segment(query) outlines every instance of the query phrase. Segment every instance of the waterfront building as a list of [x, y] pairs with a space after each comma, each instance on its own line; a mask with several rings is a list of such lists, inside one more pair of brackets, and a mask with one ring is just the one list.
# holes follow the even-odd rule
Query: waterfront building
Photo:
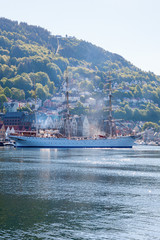
[[25, 114], [22, 112], [9, 112], [5, 114], [3, 119], [5, 127], [6, 126], [12, 126], [10, 127], [14, 126], [12, 127], [17, 126], [15, 127], [19, 126], [21, 128], [23, 127], [22, 120]]

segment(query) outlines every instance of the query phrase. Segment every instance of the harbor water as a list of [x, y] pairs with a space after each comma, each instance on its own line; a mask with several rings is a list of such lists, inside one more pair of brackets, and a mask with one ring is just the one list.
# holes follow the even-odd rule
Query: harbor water
[[152, 239], [156, 240], [160, 240], [160, 147], [135, 146], [133, 149], [46, 149], [26, 149], [0, 148], [0, 239], [17, 240], [52, 239], [59, 240], [63, 239], [86, 240], [92, 239], [99, 240], [107, 239], [112, 240], [148, 240]]

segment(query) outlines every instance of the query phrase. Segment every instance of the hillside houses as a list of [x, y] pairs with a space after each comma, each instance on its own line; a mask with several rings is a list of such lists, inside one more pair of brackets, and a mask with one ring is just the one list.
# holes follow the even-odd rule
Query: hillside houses
[[4, 107], [6, 112], [17, 112], [17, 109], [22, 107], [26, 107], [27, 105], [31, 107], [32, 109], [34, 105], [34, 109], [38, 110], [42, 105], [42, 100], [38, 99], [36, 100], [36, 104], [34, 99], [27, 99], [27, 101], [16, 101], [9, 99], [8, 100], [8, 101], [3, 104]]
[[4, 105], [6, 112], [17, 112], [17, 110], [20, 106], [21, 107], [25, 106], [25, 103], [20, 102], [16, 101], [13, 101], [9, 100], [9, 101], [4, 103]]

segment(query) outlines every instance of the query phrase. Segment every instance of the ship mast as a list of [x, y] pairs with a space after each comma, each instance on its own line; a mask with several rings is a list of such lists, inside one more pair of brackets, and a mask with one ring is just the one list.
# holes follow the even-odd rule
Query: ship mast
[[105, 122], [107, 122], [109, 134], [110, 137], [113, 137], [113, 123], [112, 108], [112, 87], [111, 83], [113, 79], [111, 77], [110, 71], [109, 74], [108, 80], [106, 80], [106, 83], [109, 84], [109, 90], [108, 88], [109, 94], [108, 93], [109, 99], [109, 103], [108, 112], [109, 112], [108, 116], [108, 120], [105, 120]]
[[38, 134], [38, 129], [37, 120], [36, 107], [37, 100], [36, 91], [35, 78], [34, 81], [34, 88], [35, 102], [35, 110], [34, 108], [35, 114], [35, 120], [36, 134], [36, 138]]
[[110, 131], [109, 132], [111, 137], [113, 137], [113, 127], [112, 120], [113, 122], [112, 109], [112, 91], [111, 80], [111, 76], [109, 72], [109, 118], [108, 116], [109, 120], [108, 118], [109, 122], [109, 129]]
[[68, 68], [66, 71], [66, 120], [65, 129], [66, 135], [70, 140], [70, 120], [69, 105], [69, 85], [68, 72]]

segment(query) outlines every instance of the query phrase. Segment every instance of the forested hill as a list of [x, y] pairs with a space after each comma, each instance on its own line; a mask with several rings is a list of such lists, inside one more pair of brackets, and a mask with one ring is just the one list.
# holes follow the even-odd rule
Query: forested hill
[[[61, 47], [58, 52], [60, 55], [66, 58], [72, 58], [88, 62], [103, 68], [104, 66], [108, 65], [109, 62], [114, 63], [116, 62], [126, 67], [133, 67], [132, 65], [120, 56], [106, 51], [99, 47], [97, 47], [92, 44], [81, 40], [77, 40], [76, 38], [72, 37], [67, 37], [63, 38], [60, 36], [54, 36], [50, 34], [50, 32], [40, 27], [27, 25], [26, 23], [19, 23], [19, 25], [17, 21], [12, 21], [4, 18], [0, 18], [0, 23], [1, 35], [13, 42], [6, 43], [8, 46], [12, 43], [14, 45], [19, 45], [23, 43], [28, 44], [39, 45], [45, 47], [51, 51], [55, 54], [57, 50], [58, 46], [58, 41]], [[36, 52], [33, 53], [25, 51], [21, 51], [11, 55], [17, 57], [25, 57], [31, 55], [36, 55]], [[26, 46], [19, 46], [21, 50]], [[22, 42], [17, 41], [21, 40]], [[37, 54], [38, 56], [38, 51]]]
[[[0, 85], [1, 109], [2, 107], [2, 102], [6, 100], [5, 96], [12, 99], [21, 100], [34, 96], [34, 82], [36, 85], [37, 95], [43, 100], [52, 97], [55, 92], [59, 90], [63, 81], [64, 72], [68, 66], [70, 77], [77, 82], [77, 87], [92, 92], [98, 89], [102, 90], [105, 94], [106, 79], [106, 75], [109, 71], [113, 77], [117, 79], [118, 87], [114, 94], [116, 98], [139, 98], [147, 97], [159, 104], [160, 100], [160, 78], [151, 72], [143, 72], [119, 55], [112, 53], [83, 40], [79, 40], [74, 37], [66, 36], [65, 37], [53, 35], [47, 30], [37, 26], [32, 26], [25, 23], [20, 23], [3, 18], [0, 18]], [[129, 84], [126, 92], [122, 91], [122, 88], [126, 83]]]

